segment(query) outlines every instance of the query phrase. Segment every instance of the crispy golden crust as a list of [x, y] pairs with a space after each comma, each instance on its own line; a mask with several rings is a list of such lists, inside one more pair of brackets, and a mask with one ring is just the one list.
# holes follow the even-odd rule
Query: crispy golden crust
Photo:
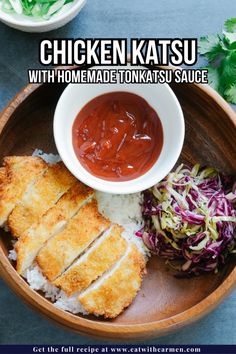
[[113, 318], [119, 315], [133, 300], [141, 286], [142, 276], [145, 266], [144, 257], [135, 245], [130, 246], [121, 236], [123, 229], [118, 225], [113, 225], [112, 229], [99, 239], [100, 235], [109, 228], [111, 222], [98, 212], [96, 200], [84, 203], [94, 196], [94, 191], [77, 181], [69, 172], [62, 163], [48, 166], [40, 157], [24, 157], [8, 157], [4, 159], [4, 167], [0, 169], [0, 223], [4, 224], [8, 219], [11, 232], [16, 236], [21, 236], [16, 244], [17, 258], [17, 271], [21, 274], [31, 265], [35, 258], [44, 275], [57, 286], [61, 288], [69, 295], [78, 292], [85, 291], [79, 297], [80, 302], [89, 313], [97, 315], [102, 315], [107, 318]]
[[96, 287], [96, 283], [79, 296], [79, 300], [85, 309], [91, 314], [102, 315], [106, 318], [114, 318], [120, 314], [125, 308], [129, 306], [135, 297], [141, 285], [143, 271], [145, 267], [145, 261], [143, 256], [135, 245], [132, 245], [128, 253], [124, 256], [119, 265], [112, 273], [109, 277], [105, 277], [102, 281], [99, 279]]
[[36, 260], [44, 275], [51, 281], [62, 274], [63, 271], [70, 266], [73, 261], [105, 230], [110, 226], [110, 222], [98, 213], [97, 204], [94, 200], [82, 207], [79, 211], [69, 222], [65, 230], [49, 240], [39, 253]]
[[85, 202], [94, 195], [94, 191], [88, 187], [79, 182], [76, 182], [59, 200], [53, 207], [49, 209], [43, 217], [19, 239], [15, 246], [17, 253], [17, 270], [21, 275], [32, 263], [39, 251], [47, 240], [61, 231], [66, 224], [76, 213]]
[[99, 240], [97, 245], [95, 244], [84, 257], [80, 259], [72, 265], [69, 269], [53, 282], [54, 285], [61, 288], [69, 296], [76, 292], [80, 292], [84, 290], [95, 280], [105, 272], [109, 270], [121, 257], [124, 254], [127, 247], [127, 241], [121, 237], [121, 233], [123, 232], [123, 228], [118, 225], [114, 225], [100, 244]]
[[14, 156], [10, 157], [5, 157], [4, 162], [5, 176], [3, 173], [1, 174], [0, 195], [0, 227], [6, 222], [9, 215], [12, 211], [16, 204], [20, 202], [28, 186], [36, 180], [43, 172], [46, 168], [46, 163], [42, 159], [38, 157], [26, 156]]
[[14, 237], [21, 237], [27, 229], [37, 222], [42, 215], [57, 202], [60, 197], [74, 184], [76, 180], [66, 168], [62, 162], [49, 166], [45, 173], [36, 181], [34, 185], [29, 188], [25, 194], [20, 204], [15, 207], [8, 219], [8, 225]]
[[5, 167], [1, 167], [0, 170], [0, 187], [1, 185], [5, 180], [6, 176], [6, 168]]

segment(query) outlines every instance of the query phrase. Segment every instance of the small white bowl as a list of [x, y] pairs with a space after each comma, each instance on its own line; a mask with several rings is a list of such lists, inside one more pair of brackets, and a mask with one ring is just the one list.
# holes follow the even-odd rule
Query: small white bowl
[[[69, 84], [61, 95], [56, 108], [54, 118], [54, 136], [56, 145], [59, 153], [64, 163], [74, 176], [89, 186], [100, 191], [117, 194], [128, 194], [142, 191], [154, 185], [165, 177], [174, 166], [177, 161], [182, 149], [184, 139], [185, 127], [183, 113], [179, 103], [175, 95], [168, 84], [119, 84]], [[146, 100], [157, 113], [162, 123], [164, 139], [162, 150], [160, 155], [153, 167], [143, 175], [133, 180], [121, 182], [116, 182], [104, 180], [94, 176], [87, 171], [80, 163], [75, 154], [72, 143], [72, 128], [74, 120], [81, 109], [90, 101], [94, 98], [103, 94], [116, 91], [126, 91], [140, 96]], [[141, 67], [134, 67], [128, 66], [129, 69], [136, 69]], [[108, 69], [106, 66], [102, 68]], [[97, 69], [97, 66], [92, 69]]]
[[15, 13], [10, 13], [10, 14], [0, 11], [0, 21], [13, 28], [26, 32], [37, 33], [46, 32], [57, 29], [63, 26], [72, 20], [78, 14], [85, 4], [87, 0], [75, 0], [70, 3], [65, 5], [62, 9], [55, 14], [48, 20], [43, 20], [24, 15], [20, 15]]

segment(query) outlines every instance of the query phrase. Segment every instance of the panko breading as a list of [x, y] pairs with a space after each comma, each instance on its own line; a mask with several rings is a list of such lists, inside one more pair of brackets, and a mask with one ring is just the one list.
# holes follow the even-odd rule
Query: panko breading
[[8, 225], [14, 237], [21, 237], [27, 229], [37, 222], [42, 215], [57, 202], [62, 195], [75, 183], [76, 179], [67, 169], [61, 161], [59, 163], [49, 166], [45, 173], [27, 190], [20, 204], [15, 207], [8, 219]]
[[[0, 168], [0, 226], [9, 226], [11, 233], [18, 239], [14, 247], [16, 252], [17, 272], [25, 277], [31, 287], [45, 292], [45, 297], [49, 296], [46, 289], [50, 284], [60, 288], [55, 290], [59, 294], [55, 306], [60, 306], [60, 299], [62, 309], [77, 313], [81, 311], [107, 318], [114, 318], [130, 305], [140, 288], [146, 263], [145, 256], [137, 245], [123, 235], [124, 230], [122, 226], [112, 223], [99, 212], [94, 190], [82, 184], [66, 169], [62, 162], [55, 164], [48, 164], [39, 157], [13, 157], [4, 158], [4, 166]], [[67, 305], [71, 300], [70, 295], [75, 303], [76, 310], [72, 310]], [[38, 287], [38, 282], [44, 284]]]
[[1, 167], [0, 170], [0, 187], [1, 189], [1, 185], [4, 181], [7, 175], [6, 174], [6, 169], [3, 167]]
[[93, 197], [94, 191], [90, 188], [79, 182], [76, 182], [59, 200], [53, 207], [48, 210], [41, 219], [37, 222], [35, 226], [29, 229], [17, 242], [15, 246], [17, 254], [17, 269], [18, 273], [22, 274], [30, 267], [38, 253], [48, 239], [62, 231], [65, 227], [67, 223], [89, 199]]
[[96, 241], [90, 249], [63, 274], [53, 282], [54, 285], [61, 288], [69, 296], [76, 292], [80, 292], [84, 290], [95, 280], [105, 272], [109, 270], [121, 257], [124, 254], [127, 247], [127, 242], [121, 235], [123, 228], [118, 225], [114, 225], [111, 229], [104, 233], [102, 237]]
[[85, 251], [88, 246], [110, 226], [110, 222], [99, 213], [97, 208], [97, 204], [94, 200], [81, 208], [77, 214], [70, 220], [65, 230], [60, 233], [49, 240], [45, 246], [41, 250], [36, 258], [36, 260], [44, 275], [51, 281], [62, 274], [72, 263], [75, 259]]
[[1, 176], [0, 193], [0, 226], [3, 226], [12, 211], [16, 205], [22, 198], [28, 186], [34, 183], [37, 178], [42, 175], [45, 170], [47, 166], [45, 162], [41, 158], [37, 157], [27, 156], [14, 156], [10, 157], [4, 157], [4, 163], [5, 177], [2, 170]]
[[93, 284], [79, 296], [79, 301], [88, 313], [96, 315], [102, 315], [106, 318], [114, 318], [120, 314], [123, 310], [131, 304], [141, 286], [143, 272], [145, 265], [144, 255], [140, 252], [135, 244], [132, 244], [126, 253], [111, 271], [98, 280]]

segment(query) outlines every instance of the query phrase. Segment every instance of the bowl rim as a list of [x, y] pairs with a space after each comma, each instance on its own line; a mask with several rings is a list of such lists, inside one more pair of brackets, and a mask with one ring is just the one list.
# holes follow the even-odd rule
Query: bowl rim
[[[80, 333], [86, 335], [115, 340], [124, 339], [134, 339], [138, 340], [157, 337], [163, 335], [194, 322], [210, 312], [236, 287], [236, 265], [230, 272], [221, 284], [210, 294], [197, 304], [180, 313], [165, 319], [139, 324], [116, 324], [109, 321], [105, 322], [87, 319], [79, 316], [68, 313], [58, 309], [46, 299], [35, 291], [31, 290], [26, 282], [17, 272], [5, 254], [2, 248], [0, 248], [0, 275], [18, 296], [19, 296], [33, 308], [38, 310], [43, 315], [66, 328]], [[29, 84], [17, 94], [0, 114], [0, 133], [16, 108], [26, 99], [43, 84]], [[201, 90], [219, 105], [236, 128], [236, 115], [234, 111], [222, 97], [209, 86], [204, 84], [191, 84]], [[69, 69], [75, 69], [74, 66]], [[170, 67], [168, 68], [174, 70], [174, 68]]]
[[186, 325], [194, 322], [210, 312], [232, 291], [235, 286], [236, 278], [236, 265], [232, 270], [227, 277], [214, 291], [201, 301], [195, 305], [180, 313], [165, 319], [145, 323], [135, 324], [115, 324], [109, 321], [105, 322], [87, 319], [58, 309], [49, 301], [38, 293], [30, 288], [26, 282], [16, 271], [0, 247], [0, 274], [4, 281], [8, 283], [12, 290], [26, 302], [31, 307], [38, 310], [41, 314], [67, 328], [83, 334], [112, 339], [141, 339], [157, 337], [171, 332]]
[[70, 7], [67, 11], [58, 15], [55, 15], [55, 17], [52, 16], [49, 20], [46, 20], [38, 22], [34, 22], [34, 20], [30, 20], [29, 22], [24, 22], [24, 19], [20, 19], [18, 20], [14, 18], [9, 18], [7, 13], [1, 12], [0, 13], [0, 21], [2, 20], [3, 21], [10, 24], [22, 27], [22, 26], [26, 28], [32, 28], [30, 27], [38, 28], [50, 25], [55, 24], [64, 19], [71, 16], [72, 14], [78, 10], [82, 9], [85, 4], [86, 4], [87, 0], [74, 0], [74, 5]]

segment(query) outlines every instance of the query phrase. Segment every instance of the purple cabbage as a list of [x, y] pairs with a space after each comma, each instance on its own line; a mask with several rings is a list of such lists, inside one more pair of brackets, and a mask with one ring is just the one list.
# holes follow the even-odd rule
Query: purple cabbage
[[159, 256], [168, 259], [169, 263], [173, 262], [178, 265], [178, 269], [184, 274], [190, 276], [213, 271], [217, 272], [220, 267], [225, 264], [229, 256], [235, 248], [236, 224], [236, 182], [234, 185], [232, 178], [221, 174], [212, 168], [200, 168], [198, 164], [192, 168], [188, 166], [181, 165], [174, 173], [170, 173], [166, 178], [151, 189], [143, 192], [143, 199], [142, 212], [144, 220], [144, 227], [135, 234], [142, 238], [147, 247], [154, 253]]

